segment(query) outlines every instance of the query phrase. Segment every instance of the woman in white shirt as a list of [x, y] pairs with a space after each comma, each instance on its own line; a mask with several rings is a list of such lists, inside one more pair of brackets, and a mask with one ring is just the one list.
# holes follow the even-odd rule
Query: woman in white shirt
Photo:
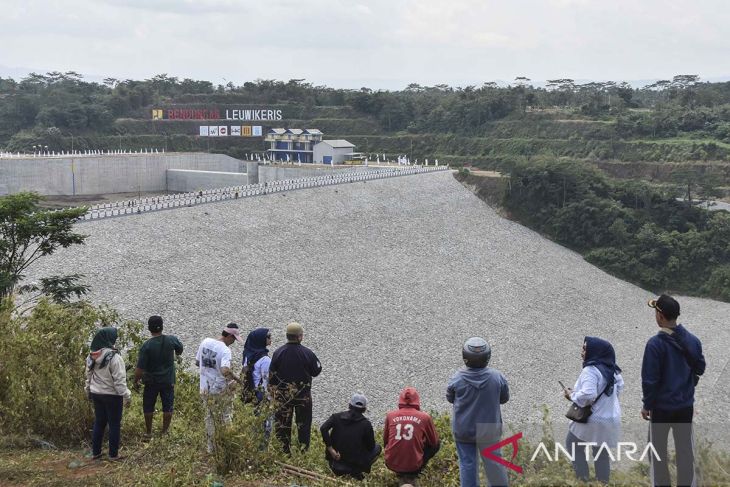
[[[593, 458], [597, 480], [608, 484], [610, 473], [610, 463], [609, 448], [616, 448], [620, 436], [621, 420], [621, 412], [619, 397], [624, 385], [620, 367], [616, 363], [614, 348], [608, 341], [595, 337], [585, 337], [582, 350], [583, 369], [573, 389], [567, 388], [564, 393], [566, 398], [581, 407], [592, 405], [592, 413], [585, 424], [571, 421], [566, 441], [566, 450], [573, 455], [573, 468], [579, 480], [588, 481], [589, 477], [588, 457]], [[578, 443], [594, 443], [591, 456], [585, 445]]]

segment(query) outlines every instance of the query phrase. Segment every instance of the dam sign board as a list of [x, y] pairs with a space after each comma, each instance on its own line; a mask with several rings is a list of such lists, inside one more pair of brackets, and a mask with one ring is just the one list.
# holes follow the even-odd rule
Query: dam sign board
[[152, 120], [220, 120], [261, 121], [274, 121], [283, 120], [282, 109], [256, 108], [226, 108], [210, 107], [208, 108], [158, 108], [152, 109], [151, 114]]
[[198, 127], [198, 135], [202, 137], [223, 137], [227, 136], [246, 137], [263, 137], [263, 126], [237, 125], [232, 125], [214, 126], [202, 125]]

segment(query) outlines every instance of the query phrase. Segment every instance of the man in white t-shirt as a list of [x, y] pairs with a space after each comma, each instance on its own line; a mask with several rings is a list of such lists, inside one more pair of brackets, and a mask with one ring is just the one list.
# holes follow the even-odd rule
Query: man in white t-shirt
[[205, 338], [199, 346], [196, 356], [196, 365], [199, 369], [200, 379], [200, 391], [206, 413], [205, 419], [207, 438], [207, 449], [210, 454], [214, 449], [215, 423], [229, 423], [232, 418], [232, 382], [242, 382], [231, 370], [231, 352], [229, 347], [236, 341], [242, 341], [237, 323], [228, 323], [217, 339]]

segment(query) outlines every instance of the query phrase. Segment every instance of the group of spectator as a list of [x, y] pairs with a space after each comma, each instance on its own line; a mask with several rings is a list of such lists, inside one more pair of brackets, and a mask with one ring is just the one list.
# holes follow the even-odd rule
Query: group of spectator
[[[302, 344], [305, 329], [294, 321], [286, 326], [286, 343], [269, 355], [271, 329], [257, 327], [243, 340], [238, 324], [228, 323], [217, 338], [205, 338], [199, 346], [194, 360], [200, 375], [200, 393], [204, 403], [208, 453], [215, 450], [215, 425], [231, 421], [235, 384], [239, 384], [241, 400], [252, 405], [262, 421], [266, 449], [272, 428], [285, 453], [290, 455], [292, 422], [296, 422], [299, 448], [309, 449], [312, 420], [312, 381], [323, 369], [315, 353]], [[649, 302], [660, 330], [646, 345], [642, 368], [643, 418], [651, 421], [650, 437], [660, 460], [651, 459], [652, 485], [669, 485], [667, 442], [669, 430], [673, 432], [677, 453], [677, 485], [692, 485], [694, 481], [692, 430], [694, 387], [706, 368], [700, 341], [678, 322], [679, 303], [667, 294]], [[398, 396], [398, 407], [385, 416], [382, 448], [376, 441], [372, 424], [365, 415], [369, 404], [365, 394], [353, 393], [346, 410], [331, 415], [320, 427], [327, 460], [334, 475], [363, 479], [383, 451], [386, 466], [397, 475], [402, 485], [412, 485], [440, 448], [440, 440], [431, 416], [420, 409], [421, 399], [415, 387], [405, 387]], [[453, 404], [452, 431], [459, 461], [461, 487], [478, 487], [481, 462], [490, 486], [509, 485], [504, 463], [487, 458], [479, 448], [500, 441], [502, 434], [501, 405], [509, 400], [508, 382], [498, 370], [488, 367], [492, 349], [484, 338], [472, 337], [462, 345], [464, 366], [455, 373], [446, 386], [446, 400]], [[585, 337], [582, 350], [583, 369], [573, 388], [565, 388], [564, 396], [580, 409], [589, 406], [592, 412], [585, 421], [571, 421], [565, 446], [576, 453], [573, 464], [578, 479], [589, 480], [589, 450], [574, 445], [590, 442], [615, 447], [620, 433], [621, 413], [619, 399], [624, 383], [612, 344], [597, 337]], [[131, 393], [127, 386], [124, 361], [116, 349], [117, 329], [104, 327], [95, 334], [87, 361], [86, 390], [94, 404], [95, 414], [91, 458], [100, 459], [104, 429], [109, 428], [109, 459], [119, 459], [120, 426], [123, 406], [129, 404]], [[161, 399], [163, 416], [162, 433], [168, 433], [174, 407], [175, 359], [183, 353], [183, 346], [175, 336], [163, 334], [163, 319], [152, 315], [147, 324], [152, 337], [140, 347], [133, 385], [144, 383], [143, 402], [146, 436], [151, 437], [157, 396]], [[597, 480], [608, 483], [611, 472], [607, 451], [594, 448], [593, 453]], [[238, 376], [232, 371], [230, 347], [236, 342], [244, 343], [242, 371]], [[491, 455], [502, 456], [498, 448]]]

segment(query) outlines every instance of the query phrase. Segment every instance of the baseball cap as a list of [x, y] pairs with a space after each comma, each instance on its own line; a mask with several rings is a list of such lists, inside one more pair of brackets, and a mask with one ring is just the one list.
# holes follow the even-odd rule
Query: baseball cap
[[223, 331], [229, 334], [234, 336], [235, 340], [239, 342], [243, 342], [243, 340], [240, 335], [240, 330], [238, 324], [234, 323], [230, 323], [228, 324], [227, 324]]
[[349, 405], [356, 408], [364, 410], [367, 408], [367, 400], [366, 396], [360, 393], [354, 393], [350, 401]]
[[648, 306], [657, 310], [668, 320], [676, 319], [680, 314], [680, 305], [675, 299], [668, 295], [662, 294], [656, 299], [649, 300]]

